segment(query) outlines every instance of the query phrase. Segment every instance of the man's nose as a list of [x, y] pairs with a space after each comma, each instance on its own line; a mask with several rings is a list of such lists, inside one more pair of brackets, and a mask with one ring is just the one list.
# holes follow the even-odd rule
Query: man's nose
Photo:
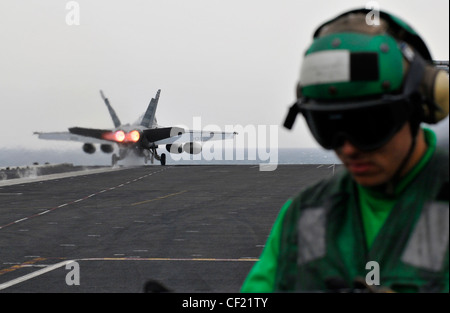
[[342, 145], [338, 148], [339, 153], [347, 156], [351, 156], [362, 152], [360, 150], [348, 140], [345, 140]]

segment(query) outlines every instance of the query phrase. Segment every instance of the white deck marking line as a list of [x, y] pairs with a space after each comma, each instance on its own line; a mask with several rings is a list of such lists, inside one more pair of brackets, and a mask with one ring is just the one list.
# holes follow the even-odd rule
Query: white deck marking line
[[[7, 224], [3, 225], [0, 226], [0, 230], [7, 227], [24, 221], [36, 217], [41, 216], [46, 213], [48, 213], [59, 208], [61, 208], [71, 204], [80, 202], [96, 196], [107, 191], [116, 189], [117, 188], [125, 186], [123, 185], [125, 184], [120, 184], [116, 186], [97, 192], [83, 198], [78, 199], [70, 202], [65, 203], [42, 212], [23, 218]], [[166, 170], [166, 169], [171, 167], [169, 167], [153, 172], [139, 178], [141, 179]], [[125, 183], [128, 184], [129, 182]]]
[[8, 288], [12, 286], [44, 274], [71, 263], [75, 261], [74, 260], [70, 260], [68, 261], [64, 261], [47, 267], [31, 273], [12, 280], [2, 284], [0, 284], [0, 290], [2, 290]]
[[44, 268], [23, 276], [17, 278], [7, 282], [0, 284], [0, 290], [2, 290], [44, 274], [64, 266], [73, 262], [86, 261], [174, 261], [215, 262], [255, 262], [259, 260], [256, 258], [252, 258], [248, 257], [236, 259], [214, 258], [151, 258], [129, 257], [119, 257], [115, 258], [88, 258], [69, 260], [60, 262], [53, 265], [50, 265]]

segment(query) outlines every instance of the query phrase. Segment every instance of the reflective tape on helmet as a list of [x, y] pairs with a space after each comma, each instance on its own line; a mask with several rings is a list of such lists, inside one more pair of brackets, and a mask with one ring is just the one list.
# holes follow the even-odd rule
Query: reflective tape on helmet
[[304, 58], [300, 76], [301, 85], [306, 86], [316, 84], [320, 84], [336, 82], [346, 82], [350, 81], [350, 50], [327, 50], [309, 54]]

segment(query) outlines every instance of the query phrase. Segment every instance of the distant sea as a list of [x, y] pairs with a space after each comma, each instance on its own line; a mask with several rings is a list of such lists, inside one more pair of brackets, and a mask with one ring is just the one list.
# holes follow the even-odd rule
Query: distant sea
[[[201, 154], [197, 155], [192, 155], [184, 153], [179, 155], [172, 155], [162, 149], [158, 150], [158, 154], [166, 153], [167, 157], [166, 165], [175, 164], [194, 164], [198, 165], [209, 164], [259, 164], [263, 163], [290, 164], [341, 164], [340, 160], [335, 156], [334, 152], [316, 148], [281, 148], [277, 151], [273, 150], [265, 153], [260, 153], [253, 151], [234, 151], [227, 153], [224, 152], [210, 156]], [[26, 166], [36, 164], [48, 164], [70, 163], [76, 166], [96, 166], [111, 165], [111, 154], [106, 154], [98, 150], [94, 154], [90, 155], [85, 153], [81, 149], [61, 150], [40, 150], [0, 148], [0, 167], [7, 167]], [[119, 164], [128, 165], [137, 165], [144, 164], [143, 158], [130, 157], [119, 162]], [[154, 164], [160, 164], [156, 160]]]

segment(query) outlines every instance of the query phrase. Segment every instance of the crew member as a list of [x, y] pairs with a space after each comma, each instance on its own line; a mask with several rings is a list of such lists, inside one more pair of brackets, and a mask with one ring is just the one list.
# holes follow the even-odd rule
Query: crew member
[[303, 292], [347, 290], [364, 287], [371, 291], [416, 292], [449, 292], [449, 187], [448, 152], [436, 146], [436, 136], [434, 132], [421, 126], [423, 121], [429, 124], [437, 123], [448, 115], [449, 95], [448, 74], [434, 66], [430, 52], [421, 37], [404, 21], [386, 12], [380, 12], [380, 25], [368, 25], [365, 20], [369, 10], [359, 9], [346, 12], [323, 24], [315, 31], [312, 43], [305, 53], [297, 90], [297, 100], [289, 111], [285, 124], [290, 129], [298, 113], [304, 117], [312, 134], [319, 144], [326, 149], [333, 149], [344, 165], [344, 170], [307, 188], [287, 201], [281, 210], [258, 262], [253, 267], [241, 288], [242, 292]]

